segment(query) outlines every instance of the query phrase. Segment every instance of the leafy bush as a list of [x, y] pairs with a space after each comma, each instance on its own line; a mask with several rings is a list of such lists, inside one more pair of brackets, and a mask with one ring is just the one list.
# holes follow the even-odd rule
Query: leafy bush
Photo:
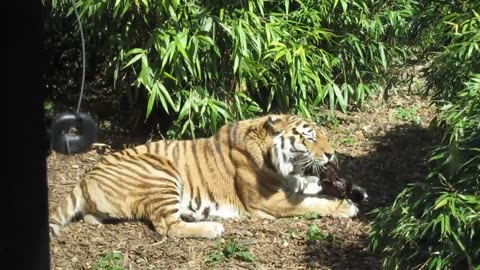
[[217, 239], [216, 243], [217, 245], [217, 250], [209, 255], [207, 261], [207, 265], [212, 265], [223, 262], [227, 260], [234, 259], [247, 262], [254, 262], [256, 259], [254, 255], [246, 248], [241, 245], [235, 240], [230, 240], [222, 245], [221, 239]]
[[[427, 93], [432, 90], [434, 99], [438, 102], [443, 100], [450, 101], [457, 98], [457, 92], [463, 89], [463, 84], [471, 78], [475, 72], [480, 72], [480, 15], [473, 9], [461, 14], [449, 14], [443, 18], [444, 26], [450, 30], [445, 36], [449, 39], [451, 43], [438, 53], [435, 53], [431, 63], [426, 73], [426, 77], [427, 81], [425, 86]], [[480, 12], [480, 5], [477, 1], [476, 10]]]
[[336, 240], [334, 235], [330, 233], [325, 233], [321, 231], [319, 227], [316, 224], [312, 224], [308, 230], [304, 237], [304, 240], [308, 243], [317, 243], [322, 241], [333, 242]]
[[[452, 43], [452, 39], [454, 33], [462, 30], [460, 24], [471, 19], [472, 11], [478, 11], [478, 5], [477, 1], [467, 0], [453, 0], [448, 3], [444, 1], [418, 1], [415, 5], [414, 15], [409, 23], [410, 25], [407, 36], [405, 36], [405, 39], [413, 49], [417, 51], [416, 56], [424, 60], [430, 58], [432, 52], [442, 51], [444, 47]], [[454, 28], [454, 32], [450, 31]]]
[[372, 225], [370, 236], [372, 249], [384, 255], [384, 265], [386, 269], [416, 269], [428, 266], [428, 269], [474, 269], [474, 266], [480, 266], [480, 109], [480, 74], [477, 74], [458, 95], [458, 103], [446, 105], [442, 109], [442, 119], [446, 120], [449, 128], [446, 140], [447, 144], [436, 149], [429, 160], [433, 168], [425, 182], [415, 183], [403, 191], [392, 206], [375, 210], [378, 215]]
[[93, 264], [92, 270], [124, 270], [125, 268], [123, 265], [124, 255], [121, 253], [115, 252], [111, 252], [113, 253], [106, 253], [102, 255], [98, 262], [94, 265]]
[[[211, 133], [222, 123], [235, 119], [246, 118], [261, 112], [276, 111], [294, 111], [309, 117], [316, 108], [327, 104], [332, 108], [347, 110], [349, 104], [361, 105], [367, 97], [377, 93], [389, 81], [388, 68], [402, 61], [407, 53], [397, 43], [395, 37], [405, 33], [407, 22], [413, 11], [411, 0], [392, 1], [343, 0], [317, 1], [312, 0], [282, 1], [245, 0], [230, 2], [216, 2], [196, 0], [180, 1], [85, 0], [78, 3], [89, 41], [91, 51], [104, 52], [105, 65], [113, 77], [119, 93], [128, 95], [129, 107], [146, 109], [146, 117], [156, 108], [168, 113], [176, 122], [174, 133], [178, 136]], [[56, 17], [66, 14], [64, 1], [51, 0], [50, 4]]]
[[479, 65], [480, 55], [480, 16], [474, 11], [480, 9], [480, 3], [476, 1], [456, 1], [475, 8], [443, 17], [437, 15], [438, 20], [432, 28], [438, 30], [441, 23], [451, 31], [448, 35], [428, 35], [434, 38], [443, 37], [439, 42], [450, 42], [440, 51], [435, 53], [427, 73], [427, 88], [433, 92], [434, 100], [437, 104], [441, 105], [438, 120], [434, 123], [442, 132], [441, 142], [432, 153], [429, 160], [432, 169], [424, 182], [412, 184], [399, 195], [392, 206], [374, 210], [376, 216], [370, 232], [371, 249], [383, 255], [385, 269], [476, 269], [480, 268], [480, 80], [480, 69]]

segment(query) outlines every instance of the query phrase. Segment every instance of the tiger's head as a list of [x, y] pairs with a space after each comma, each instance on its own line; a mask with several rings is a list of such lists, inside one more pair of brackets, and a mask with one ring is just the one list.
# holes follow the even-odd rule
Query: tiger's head
[[304, 174], [308, 171], [318, 174], [328, 162], [334, 161], [335, 157], [335, 152], [333, 148], [329, 143], [325, 132], [319, 125], [312, 121], [301, 117], [289, 115], [270, 115], [267, 120], [266, 125], [271, 130], [272, 136], [271, 160], [274, 167], [281, 175], [286, 176], [293, 174]]

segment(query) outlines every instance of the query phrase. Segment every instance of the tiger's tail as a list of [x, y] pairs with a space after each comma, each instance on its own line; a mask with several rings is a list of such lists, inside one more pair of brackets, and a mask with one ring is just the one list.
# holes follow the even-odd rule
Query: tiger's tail
[[50, 238], [52, 239], [58, 236], [61, 230], [66, 226], [72, 221], [74, 217], [83, 212], [84, 204], [84, 199], [81, 186], [84, 182], [83, 181], [78, 185], [76, 185], [72, 191], [65, 198], [56, 209], [50, 216], [49, 223]]

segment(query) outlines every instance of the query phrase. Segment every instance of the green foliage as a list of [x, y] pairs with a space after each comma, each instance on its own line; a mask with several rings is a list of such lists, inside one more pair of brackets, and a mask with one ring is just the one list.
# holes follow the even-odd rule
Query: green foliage
[[317, 213], [313, 212], [311, 213], [309, 213], [301, 216], [302, 219], [309, 220], [314, 220], [319, 218], [320, 217]]
[[478, 12], [478, 1], [472, 0], [453, 0], [448, 3], [444, 1], [418, 1], [415, 5], [414, 15], [409, 23], [411, 25], [408, 31], [410, 33], [405, 37], [417, 52], [416, 56], [422, 59], [429, 59], [432, 52], [436, 52], [443, 51], [444, 47], [450, 45], [455, 32], [462, 31], [461, 24], [465, 25], [465, 22], [471, 19], [472, 10]]
[[[466, 11], [464, 14], [449, 14], [443, 18], [444, 25], [452, 30], [445, 35], [452, 41], [443, 50], [436, 54], [426, 74], [427, 81], [425, 86], [427, 90], [433, 90], [434, 99], [438, 102], [448, 101], [457, 98], [457, 94], [463, 87], [463, 83], [473, 76], [474, 73], [480, 71], [480, 15], [474, 9]], [[480, 12], [480, 4], [477, 3], [476, 10]]]
[[[449, 150], [440, 152], [443, 158], [433, 155], [432, 159], [436, 158], [444, 164], [441, 168], [433, 171], [427, 179], [427, 183], [416, 183], [404, 190], [397, 198], [393, 206], [373, 211], [378, 215], [372, 224], [370, 235], [370, 247], [375, 251], [384, 255], [384, 268], [389, 269], [416, 269], [426, 267], [430, 269], [473, 269], [480, 265], [480, 239], [479, 235], [480, 223], [480, 182], [479, 178], [480, 172], [480, 144], [478, 140], [476, 148], [471, 148], [460, 150]], [[458, 163], [452, 164], [449, 158], [457, 159]]]
[[288, 234], [289, 238], [293, 238], [297, 236], [299, 233], [298, 229], [294, 228], [293, 228], [289, 230]]
[[353, 135], [349, 135], [347, 136], [346, 136], [340, 139], [340, 142], [344, 145], [348, 146], [352, 146], [355, 145], [356, 141], [355, 137]]
[[325, 241], [332, 242], [335, 240], [335, 236], [333, 234], [329, 233], [323, 233], [316, 224], [312, 224], [304, 237], [304, 240], [308, 242], [314, 242]]
[[396, 117], [404, 121], [411, 121], [415, 123], [416, 124], [420, 124], [421, 122], [421, 117], [417, 114], [417, 110], [414, 108], [398, 108], [396, 111]]
[[421, 41], [417, 49], [421, 57], [431, 60], [426, 69], [426, 88], [433, 96], [435, 103], [440, 106], [438, 119], [432, 124], [441, 132], [440, 143], [430, 155], [429, 164], [432, 169], [424, 182], [412, 184], [399, 195], [392, 206], [378, 209], [372, 212], [376, 215], [370, 233], [370, 248], [384, 256], [384, 269], [467, 269], [471, 270], [480, 268], [480, 82], [480, 17], [478, 13], [480, 9], [480, 1], [454, 1], [447, 5], [439, 1], [431, 2], [424, 1], [419, 6], [412, 27]]
[[230, 240], [222, 246], [221, 240], [217, 238], [217, 251], [209, 255], [207, 263], [211, 265], [223, 262], [229, 259], [235, 259], [247, 262], [255, 262], [255, 256], [247, 249], [240, 245], [234, 240]]
[[[310, 118], [312, 111], [323, 105], [344, 110], [351, 104], [361, 105], [367, 97], [377, 93], [389, 80], [389, 68], [403, 61], [408, 52], [400, 47], [395, 37], [405, 34], [407, 22], [413, 11], [412, 0], [392, 1], [342, 0], [320, 1], [308, 0], [275, 2], [259, 0], [245, 0], [233, 2], [216, 2], [197, 0], [179, 1], [86, 0], [78, 2], [91, 49], [105, 53], [103, 66], [108, 69], [114, 80], [114, 86], [122, 93], [126, 93], [131, 107], [144, 106], [147, 117], [156, 108], [170, 114], [175, 121], [175, 133], [179, 136], [214, 132], [222, 123], [272, 111], [292, 111]], [[65, 1], [50, 0], [47, 5], [51, 7], [56, 17], [67, 15]]]
[[441, 113], [440, 118], [444, 121], [442, 124], [446, 125], [448, 129], [445, 135], [447, 136], [443, 139], [448, 139], [450, 146], [459, 148], [463, 145], [474, 145], [474, 143], [478, 143], [478, 132], [480, 128], [480, 69], [478, 73], [473, 75], [469, 81], [465, 83], [465, 88], [458, 92], [454, 100], [441, 108]]
[[44, 105], [44, 109], [46, 114], [52, 115], [54, 111], [55, 106], [53, 102], [54, 101], [49, 100], [45, 100]]
[[102, 256], [98, 262], [91, 268], [94, 270], [122, 270], [124, 269], [123, 264], [123, 254], [114, 252], [110, 253], [107, 253], [103, 255]]
[[412, 18], [409, 36], [419, 59], [430, 61], [425, 71], [426, 83], [425, 88], [427, 94], [432, 93], [435, 101], [439, 102], [448, 101], [456, 97], [457, 92], [463, 89], [463, 83], [480, 71], [480, 2], [473, 0], [453, 0], [447, 4], [442, 1], [420, 1], [416, 6], [415, 14]]
[[444, 140], [445, 144], [437, 147], [432, 153], [429, 161], [433, 169], [424, 182], [416, 183], [410, 186], [401, 193], [391, 207], [376, 209], [373, 213], [377, 214], [371, 228], [370, 237], [372, 250], [384, 255], [384, 268], [389, 269], [413, 269], [429, 267], [427, 269], [475, 269], [480, 266], [480, 99], [480, 74], [476, 74], [471, 80], [466, 83], [464, 89], [458, 92], [452, 103], [441, 108], [440, 118], [445, 122], [446, 130]]

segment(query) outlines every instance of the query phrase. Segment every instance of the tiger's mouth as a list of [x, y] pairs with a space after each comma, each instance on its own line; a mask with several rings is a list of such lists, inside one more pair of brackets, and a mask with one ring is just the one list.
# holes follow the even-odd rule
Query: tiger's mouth
[[304, 167], [303, 170], [303, 174], [306, 176], [315, 176], [319, 177], [322, 176], [320, 175], [325, 176], [325, 172], [327, 165], [328, 167], [328, 162], [324, 162], [323, 160], [310, 160], [309, 165]]
[[318, 175], [314, 173], [314, 171], [313, 166], [308, 166], [308, 167], [304, 169], [303, 174], [306, 176], [316, 176]]
[[358, 204], [366, 202], [368, 198], [368, 195], [365, 189], [359, 186], [354, 184], [348, 179], [342, 176], [338, 167], [331, 162], [322, 165], [318, 165], [319, 167], [310, 166], [304, 169], [304, 176], [315, 176], [319, 178], [319, 185], [322, 186], [322, 190], [320, 194], [324, 194], [329, 195], [340, 198], [347, 198]]

